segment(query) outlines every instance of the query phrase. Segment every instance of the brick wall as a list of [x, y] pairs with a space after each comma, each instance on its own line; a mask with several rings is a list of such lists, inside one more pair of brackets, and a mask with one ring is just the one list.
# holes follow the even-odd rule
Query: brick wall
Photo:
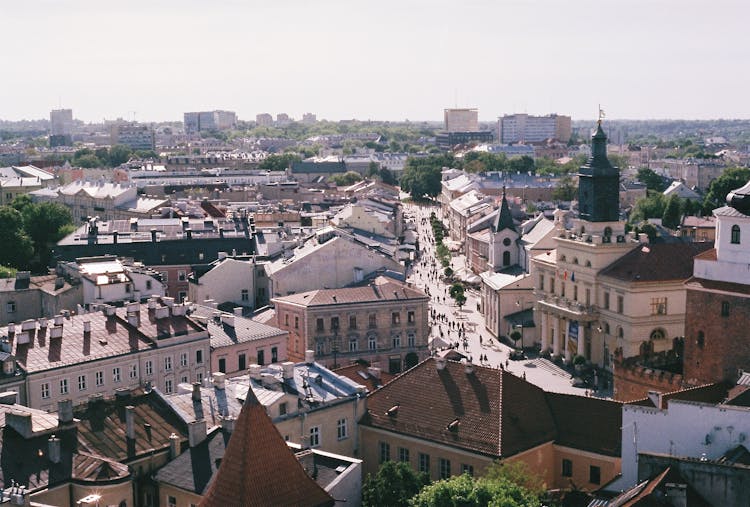
[[615, 360], [613, 373], [614, 387], [614, 400], [626, 402], [645, 398], [649, 391], [657, 391], [663, 393], [667, 393], [683, 389], [683, 376], [681, 375], [636, 365], [630, 365], [622, 361]]
[[[724, 380], [736, 381], [739, 369], [750, 369], [750, 335], [747, 330], [750, 319], [750, 297], [737, 294], [721, 293], [688, 287], [687, 293], [684, 360], [684, 378], [692, 384], [703, 383], [711, 383]], [[722, 303], [727, 303], [727, 315], [722, 315]]]

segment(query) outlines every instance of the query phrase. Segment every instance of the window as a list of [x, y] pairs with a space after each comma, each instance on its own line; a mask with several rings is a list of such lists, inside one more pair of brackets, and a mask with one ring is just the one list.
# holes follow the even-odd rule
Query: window
[[397, 334], [392, 336], [392, 347], [395, 348], [400, 348], [401, 346], [401, 342], [400, 335]]
[[337, 420], [337, 436], [338, 440], [342, 440], [348, 438], [347, 420], [345, 418]]
[[317, 318], [316, 321], [316, 330], [319, 331], [324, 331], [324, 319], [322, 318]]
[[196, 364], [202, 364], [203, 362], [203, 350], [197, 350], [196, 353]]
[[264, 351], [265, 350], [261, 349], [257, 351], [257, 360], [256, 364], [261, 365], [261, 366], [265, 364]]
[[355, 315], [351, 315], [350, 317], [349, 315], [349, 328], [351, 329], [355, 329], [357, 328], [356, 317]]
[[600, 484], [601, 477], [600, 476], [601, 474], [600, 467], [591, 465], [590, 467], [589, 476], [589, 482], [593, 484]]
[[566, 293], [566, 284], [565, 282], [561, 282], [561, 291], [560, 295], [563, 297], [565, 297]]
[[617, 312], [621, 314], [624, 312], [624, 298], [622, 295], [618, 295], [617, 298]]
[[66, 379], [61, 379], [60, 382], [60, 394], [63, 395], [68, 394], [69, 391], [68, 386], [68, 380]]
[[125, 287], [125, 292], [127, 293], [131, 293], [132, 289], [131, 288], [131, 284], [126, 284]]
[[168, 281], [168, 272], [166, 271], [162, 272], [161, 273], [162, 281], [165, 283], [169, 282]]
[[467, 474], [471, 476], [475, 475], [474, 474], [474, 469], [473, 465], [463, 464], [461, 466], [461, 473], [463, 474]]
[[358, 342], [357, 338], [350, 338], [349, 343], [349, 352], [356, 352], [358, 349]]
[[287, 326], [289, 325], [289, 314], [285, 314], [285, 321], [284, 325]]
[[202, 372], [198, 372], [196, 375], [196, 381], [198, 382], [202, 382], [203, 380], [203, 374]]
[[721, 316], [724, 317], [728, 317], [730, 313], [730, 305], [728, 301], [723, 301], [721, 304]]
[[224, 373], [226, 373], [226, 358], [219, 358], [218, 362], [218, 366], [219, 372]]
[[287, 403], [285, 402], [279, 404], [279, 415], [281, 415], [282, 416], [287, 414]]
[[325, 350], [324, 341], [320, 340], [316, 342], [316, 354], [317, 356], [321, 356], [325, 354]]
[[50, 396], [50, 384], [45, 382], [41, 384], [41, 398], [44, 399], [48, 399]]
[[409, 333], [407, 336], [407, 346], [411, 348], [415, 347], [415, 334], [413, 333]]
[[555, 279], [554, 277], [550, 277], [550, 293], [555, 294]]
[[502, 257], [502, 262], [503, 266], [509, 266], [511, 263], [511, 255], [509, 251], [504, 251]]
[[186, 271], [182, 270], [179, 270], [178, 273], [178, 281], [185, 281], [186, 279]]
[[376, 337], [374, 336], [369, 336], [368, 339], [368, 349], [372, 351], [376, 350]]
[[563, 459], [562, 462], [562, 476], [565, 477], [572, 477], [573, 474], [572, 469], [572, 461], [568, 459]]
[[731, 243], [734, 244], [740, 244], [740, 227], [737, 225], [733, 225], [731, 229]]
[[247, 369], [246, 358], [246, 354], [241, 352], [238, 356], [238, 370], [242, 371], [243, 370]]
[[146, 283], [146, 290], [151, 290], [152, 288], [152, 282], [151, 280], [147, 280]]
[[294, 321], [294, 328], [297, 329], [299, 328], [299, 317], [297, 316], [295, 316]]
[[10, 301], [6, 303], [6, 312], [9, 313], [15, 313], [16, 309], [16, 304], [14, 301]]
[[183, 367], [184, 367], [188, 366], [188, 353], [186, 352], [182, 352], [180, 355], [180, 366]]
[[173, 380], [169, 379], [168, 378], [165, 382], [165, 393], [167, 394], [171, 394], [173, 391]]
[[113, 382], [117, 383], [121, 381], [121, 372], [119, 367], [116, 367], [112, 369]]
[[187, 298], [187, 292], [185, 291], [179, 291], [178, 294], [178, 298], [177, 298], [179, 302], [184, 302]]
[[172, 369], [172, 357], [170, 356], [166, 356], [164, 359], [164, 370], [167, 371], [171, 371]]
[[278, 362], [278, 348], [276, 347], [272, 347], [271, 350], [271, 362], [274, 363]]
[[667, 315], [667, 298], [651, 298], [651, 315]]
[[310, 428], [310, 447], [316, 447], [320, 446], [320, 428], [319, 426], [315, 426]]
[[181, 383], [185, 384], [189, 382], [188, 376], [187, 375], [183, 375], [182, 377], [181, 375], [180, 383]]
[[339, 328], [339, 317], [337, 316], [335, 317], [331, 317], [331, 330], [338, 330]]
[[[249, 293], [248, 289], [242, 289], [241, 292], [241, 301], [245, 302], [249, 301]], [[288, 326], [288, 321], [287, 324]]]
[[410, 324], [414, 324], [415, 322], [415, 312], [413, 311], [408, 311], [407, 314], [407, 322]]
[[173, 496], [168, 496], [168, 507], [177, 507], [177, 502], [175, 497]]
[[398, 312], [393, 312], [392, 315], [391, 322], [392, 320], [392, 325], [396, 325], [400, 324], [400, 313]]
[[145, 363], [145, 375], [150, 377], [153, 373], [153, 364], [151, 360], [147, 360]]
[[545, 279], [544, 275], [539, 274], [539, 289], [540, 291], [544, 291], [544, 279]]
[[409, 449], [407, 448], [399, 447], [398, 450], [398, 457], [400, 462], [404, 462], [408, 463], [409, 461], [410, 456]]
[[579, 286], [575, 285], [573, 287], [573, 299], [574, 301], [578, 301], [578, 287]]
[[369, 323], [368, 324], [370, 328], [375, 328], [377, 327], [376, 320], [376, 314], [370, 314], [368, 318]]
[[450, 477], [451, 473], [451, 465], [450, 460], [443, 458], [439, 458], [439, 475], [440, 479], [445, 479]]
[[604, 309], [609, 309], [610, 307], [610, 293], [608, 292], [604, 292], [603, 297], [604, 295], [603, 305]]
[[87, 390], [86, 389], [86, 383], [87, 385], [86, 379], [86, 375], [79, 375], [78, 378], [78, 387], [79, 391]]
[[380, 441], [379, 445], [380, 455], [379, 463], [383, 463], [390, 460], [390, 443]]
[[419, 453], [419, 472], [425, 473], [429, 475], [430, 473], [430, 456], [427, 454]]

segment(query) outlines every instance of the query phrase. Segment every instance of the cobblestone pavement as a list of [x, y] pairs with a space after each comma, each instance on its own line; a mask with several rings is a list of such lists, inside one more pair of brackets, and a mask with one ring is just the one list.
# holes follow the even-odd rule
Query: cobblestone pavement
[[[532, 358], [521, 360], [510, 360], [511, 347], [493, 338], [484, 326], [484, 319], [479, 311], [480, 293], [476, 290], [470, 289], [466, 291], [467, 300], [463, 308], [458, 308], [448, 294], [448, 286], [442, 281], [441, 274], [444, 269], [437, 262], [431, 227], [429, 221], [430, 213], [435, 212], [438, 217], [442, 218], [439, 206], [420, 206], [405, 202], [404, 211], [417, 225], [421, 255], [414, 263], [407, 273], [407, 281], [429, 293], [431, 297], [429, 308], [439, 316], [445, 316], [445, 320], [439, 318], [431, 327], [430, 343], [433, 351], [451, 343], [458, 344], [457, 351], [472, 359], [476, 363], [495, 368], [503, 367], [511, 372], [548, 391], [580, 395], [596, 395], [602, 397], [612, 396], [610, 392], [593, 393], [590, 389], [573, 387], [572, 377], [567, 371], [545, 358]], [[465, 266], [465, 259], [463, 255], [453, 254], [451, 262], [452, 268], [457, 271]], [[465, 331], [466, 347], [459, 335], [455, 326], [463, 327]], [[480, 356], [486, 356], [487, 361], [479, 361]]]

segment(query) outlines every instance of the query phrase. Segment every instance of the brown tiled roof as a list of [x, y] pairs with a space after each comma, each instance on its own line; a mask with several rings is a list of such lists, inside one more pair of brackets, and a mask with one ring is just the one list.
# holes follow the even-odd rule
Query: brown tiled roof
[[717, 259], [717, 252], [715, 248], [710, 249], [695, 256], [694, 259], [707, 260], [716, 261]]
[[333, 506], [334, 500], [314, 480], [307, 475], [251, 390], [249, 390], [245, 403], [237, 420], [221, 464], [200, 504], [201, 507], [252, 506]]
[[750, 295], [750, 285], [728, 282], [717, 281], [698, 278], [693, 277], [686, 281], [686, 286], [689, 288], [702, 289], [713, 291], [731, 293], [742, 295]]
[[337, 374], [348, 378], [359, 384], [367, 387], [368, 392], [372, 392], [394, 379], [395, 375], [385, 372], [381, 370], [380, 377], [379, 379], [371, 375], [366, 367], [359, 364], [354, 364], [333, 370]]
[[729, 387], [723, 383], [716, 383], [675, 391], [670, 393], [666, 393], [661, 396], [661, 408], [666, 410], [668, 401], [672, 400], [689, 401], [716, 404], [721, 402], [726, 399]]
[[[555, 439], [556, 433], [554, 422], [545, 398], [545, 392], [508, 372], [474, 365], [474, 373], [467, 374], [462, 364], [447, 360], [444, 370], [437, 370], [435, 359], [429, 358], [368, 396], [368, 412], [361, 422], [363, 424], [444, 444], [494, 457], [505, 457]], [[448, 426], [457, 419], [458, 425], [454, 432]], [[389, 415], [385, 414], [395, 406], [399, 407]]]
[[612, 456], [620, 456], [621, 446], [622, 404], [618, 402], [596, 398], [548, 392], [547, 399], [550, 406], [557, 431], [556, 443], [564, 446]]
[[404, 284], [392, 280], [382, 276], [378, 276], [369, 285], [336, 289], [320, 289], [282, 297], [274, 298], [275, 301], [300, 305], [308, 307], [340, 304], [417, 299], [427, 299], [426, 294], [421, 291], [413, 289]]
[[728, 405], [750, 407], [750, 386], [744, 385], [738, 385], [733, 388], [729, 392], [726, 399], [723, 403]]
[[650, 282], [674, 280], [686, 280], [692, 276], [693, 270], [693, 257], [713, 247], [713, 243], [707, 242], [696, 242], [694, 243], [662, 243], [643, 245], [634, 249], [602, 270], [601, 275], [628, 282]]

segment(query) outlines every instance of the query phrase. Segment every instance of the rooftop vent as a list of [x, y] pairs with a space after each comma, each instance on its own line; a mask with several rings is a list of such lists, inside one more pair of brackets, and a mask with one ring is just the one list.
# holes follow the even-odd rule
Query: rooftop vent
[[390, 417], [395, 417], [398, 415], [398, 411], [400, 407], [400, 404], [397, 404], [386, 410], [385, 415], [389, 416]]

